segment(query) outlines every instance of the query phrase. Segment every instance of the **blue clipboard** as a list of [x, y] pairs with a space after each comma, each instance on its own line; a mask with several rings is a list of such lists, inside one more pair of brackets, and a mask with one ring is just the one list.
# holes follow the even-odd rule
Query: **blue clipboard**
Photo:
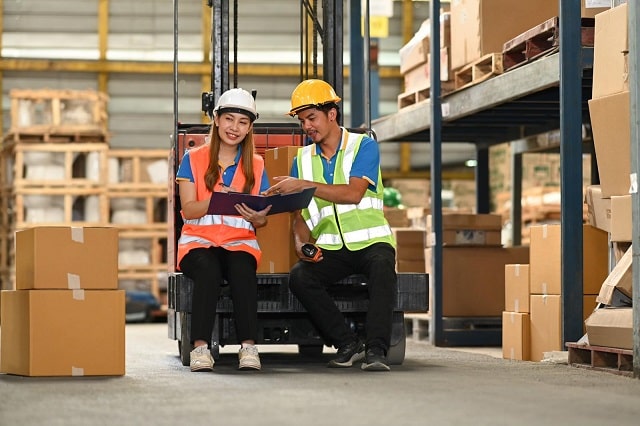
[[271, 205], [272, 207], [268, 214], [269, 215], [299, 210], [307, 207], [315, 192], [315, 188], [308, 188], [299, 192], [287, 194], [276, 194], [268, 196], [231, 192], [213, 192], [207, 212], [208, 214], [239, 215], [234, 206], [237, 204], [244, 203], [253, 210], [260, 211]]

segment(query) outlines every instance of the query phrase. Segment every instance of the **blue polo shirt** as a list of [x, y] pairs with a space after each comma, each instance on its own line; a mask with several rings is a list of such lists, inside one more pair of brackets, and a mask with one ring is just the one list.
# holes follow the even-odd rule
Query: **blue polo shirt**
[[[187, 180], [190, 182], [195, 182], [195, 181], [191, 167], [189, 156], [189, 150], [184, 155], [178, 169], [176, 176], [176, 181]], [[239, 147], [233, 164], [222, 170], [222, 181], [225, 186], [231, 186], [233, 178], [240, 160], [241, 154], [241, 147]], [[269, 180], [265, 169], [264, 168], [261, 183], [260, 192], [266, 191], [270, 186]]]
[[[347, 183], [350, 177], [354, 177], [363, 178], [370, 182], [369, 189], [375, 191], [377, 184], [378, 174], [380, 162], [380, 156], [378, 144], [375, 140], [366, 136], [362, 140], [358, 152], [353, 161], [350, 174], [347, 178]], [[320, 147], [316, 144], [316, 154], [321, 156], [323, 167], [323, 173], [326, 183], [333, 184], [335, 167], [338, 151], [330, 160], [322, 155]], [[296, 159], [294, 159], [290, 173], [291, 177], [299, 178], [299, 174]]]

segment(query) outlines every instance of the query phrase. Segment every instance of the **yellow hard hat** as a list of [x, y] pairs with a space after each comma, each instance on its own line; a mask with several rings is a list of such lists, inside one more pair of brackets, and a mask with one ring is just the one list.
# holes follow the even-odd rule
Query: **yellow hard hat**
[[323, 105], [329, 103], [336, 103], [341, 101], [330, 84], [322, 80], [316, 79], [309, 79], [300, 83], [293, 91], [291, 97], [291, 108], [287, 115], [294, 116], [302, 110], [310, 107]]

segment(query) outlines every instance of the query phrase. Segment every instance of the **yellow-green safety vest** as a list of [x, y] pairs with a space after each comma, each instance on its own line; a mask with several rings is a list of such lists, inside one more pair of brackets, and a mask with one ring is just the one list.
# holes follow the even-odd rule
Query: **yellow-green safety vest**
[[[313, 197], [308, 207], [302, 210], [302, 215], [318, 246], [324, 249], [333, 250], [338, 250], [345, 244], [348, 249], [354, 251], [362, 249], [375, 243], [382, 242], [388, 243], [395, 247], [396, 243], [389, 225], [383, 214], [383, 188], [380, 168], [378, 168], [378, 176], [376, 190], [367, 189], [359, 204], [336, 204], [317, 197]], [[364, 134], [352, 134], [342, 127], [342, 142], [337, 157], [334, 174], [334, 184], [347, 184], [354, 158], [357, 154]], [[306, 180], [325, 183], [322, 160], [320, 155], [315, 155], [316, 145], [312, 144], [298, 149], [297, 160], [297, 165], [300, 177]]]

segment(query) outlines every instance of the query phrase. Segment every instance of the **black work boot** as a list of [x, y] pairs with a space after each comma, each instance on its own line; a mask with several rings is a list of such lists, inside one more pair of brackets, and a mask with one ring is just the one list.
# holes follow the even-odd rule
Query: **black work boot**
[[367, 371], [390, 371], [390, 367], [388, 365], [386, 354], [384, 349], [376, 346], [374, 346], [367, 349], [365, 355], [365, 359], [361, 366], [361, 369]]
[[364, 344], [358, 339], [357, 339], [345, 345], [340, 347], [337, 352], [336, 357], [328, 363], [328, 367], [339, 368], [351, 367], [353, 363], [362, 360], [364, 357]]

